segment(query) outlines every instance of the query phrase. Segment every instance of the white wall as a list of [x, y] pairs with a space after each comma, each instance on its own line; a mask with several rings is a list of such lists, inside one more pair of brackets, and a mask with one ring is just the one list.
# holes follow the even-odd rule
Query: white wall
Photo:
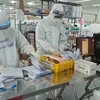
[[[96, 21], [99, 22], [100, 22], [100, 7], [93, 7], [89, 8], [84, 8], [83, 13], [84, 11], [84, 16], [83, 17], [85, 21], [93, 21], [91, 22], [95, 21], [95, 19], [96, 17]], [[98, 16], [95, 16], [96, 15]]]

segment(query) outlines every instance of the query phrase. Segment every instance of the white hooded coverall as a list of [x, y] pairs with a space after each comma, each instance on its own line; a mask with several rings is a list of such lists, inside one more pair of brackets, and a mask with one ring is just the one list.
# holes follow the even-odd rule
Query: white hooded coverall
[[20, 48], [22, 52], [28, 54], [28, 55], [31, 54], [31, 53], [34, 49], [28, 42], [22, 34], [21, 32], [16, 29], [12, 28], [7, 28], [9, 29], [1, 30], [0, 31], [0, 65], [2, 65], [4, 67], [18, 67], [20, 66], [19, 63], [20, 62], [19, 59], [18, 51], [16, 51]]
[[50, 16], [48, 16], [45, 18], [39, 21], [36, 29], [36, 41], [37, 49], [37, 53], [41, 55], [46, 54], [50, 54], [50, 48], [52, 48], [60, 52], [63, 52], [64, 48], [64, 47], [67, 43], [67, 36], [65, 34], [65, 29], [63, 23], [62, 25], [62, 21], [63, 20], [59, 19], [59, 22], [55, 23], [54, 21], [54, 17], [55, 15], [51, 12], [54, 10], [63, 11], [63, 8], [61, 4], [55, 4], [52, 9], [52, 10], [49, 15]]
[[36, 58], [40, 57], [39, 56], [39, 55], [35, 53], [33, 46], [29, 44], [25, 37], [23, 35], [18, 29], [12, 28], [10, 26], [11, 22], [10, 21], [7, 14], [2, 11], [0, 11], [0, 66], [5, 67], [19, 67], [20, 65], [18, 50], [19, 49], [20, 49], [22, 53], [26, 53], [28, 55], [32, 54], [30, 55], [32, 55]]

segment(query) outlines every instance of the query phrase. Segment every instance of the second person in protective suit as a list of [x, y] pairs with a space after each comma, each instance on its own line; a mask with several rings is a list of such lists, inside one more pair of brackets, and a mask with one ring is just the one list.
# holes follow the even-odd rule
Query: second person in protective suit
[[63, 5], [61, 4], [55, 4], [52, 9], [49, 15], [45, 18], [39, 21], [37, 25], [36, 32], [36, 41], [37, 49], [37, 53], [41, 55], [48, 54], [60, 55], [60, 53], [64, 51], [65, 48], [67, 48], [67, 36], [65, 34], [65, 28], [63, 24], [63, 20], [64, 12]]
[[36, 59], [39, 55], [35, 53], [33, 46], [29, 44], [25, 37], [23, 35], [18, 29], [13, 28], [9, 27], [11, 26], [11, 21], [9, 19], [8, 15], [2, 11], [0, 11], [0, 67], [4, 67], [2, 68], [8, 67], [12, 67], [17, 68], [15, 67], [20, 67], [20, 61], [18, 51], [18, 49], [20, 49], [22, 53], [26, 53], [27, 55], [31, 55], [30, 54], [36, 57]]
[[[63, 24], [63, 20], [64, 12], [63, 5], [61, 4], [55, 4], [52, 9], [49, 15], [45, 18], [39, 21], [36, 28], [36, 40], [37, 52], [39, 55], [50, 54], [56, 55], [58, 56], [62, 55], [59, 53], [63, 53], [64, 49], [65, 49], [69, 46], [66, 45], [68, 45], [67, 41], [67, 37], [65, 33], [66, 32], [65, 28]], [[52, 98], [49, 92], [49, 98], [46, 99], [47, 100], [52, 100]], [[41, 85], [42, 86], [36, 86], [41, 88], [43, 86]], [[45, 94], [44, 93], [44, 98], [45, 98]], [[42, 98], [40, 97], [42, 96], [38, 97], [39, 98]], [[44, 85], [46, 85], [45, 83]], [[37, 99], [39, 100], [41, 99]], [[55, 92], [56, 94], [56, 91]]]

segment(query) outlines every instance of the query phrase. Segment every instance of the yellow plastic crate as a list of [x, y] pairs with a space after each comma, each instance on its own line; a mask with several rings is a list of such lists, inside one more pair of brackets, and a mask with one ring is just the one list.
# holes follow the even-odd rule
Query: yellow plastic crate
[[74, 70], [70, 69], [71, 70], [67, 70], [59, 73], [54, 73], [50, 76], [45, 77], [46, 80], [54, 84], [60, 84], [65, 82], [69, 82], [72, 78], [72, 76], [74, 72]]
[[61, 63], [57, 64], [56, 64], [52, 62], [48, 61], [46, 56], [41, 56], [40, 59], [40, 63], [46, 68], [51, 70], [56, 73], [58, 73], [69, 69], [73, 69], [74, 67], [74, 61], [72, 60], [67, 60]]

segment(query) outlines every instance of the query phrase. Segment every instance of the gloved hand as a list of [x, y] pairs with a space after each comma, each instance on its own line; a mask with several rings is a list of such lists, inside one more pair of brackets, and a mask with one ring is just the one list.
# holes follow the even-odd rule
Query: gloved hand
[[37, 59], [41, 58], [39, 57], [41, 56], [34, 51], [32, 51], [31, 54], [33, 56]]
[[61, 56], [61, 53], [56, 50], [52, 48], [50, 48], [50, 52], [54, 55], [59, 56]]
[[68, 43], [64, 45], [64, 51], [69, 50], [69, 51], [73, 51], [71, 43]]
[[29, 62], [26, 60], [21, 60], [20, 62], [20, 66], [23, 67], [29, 66]]

